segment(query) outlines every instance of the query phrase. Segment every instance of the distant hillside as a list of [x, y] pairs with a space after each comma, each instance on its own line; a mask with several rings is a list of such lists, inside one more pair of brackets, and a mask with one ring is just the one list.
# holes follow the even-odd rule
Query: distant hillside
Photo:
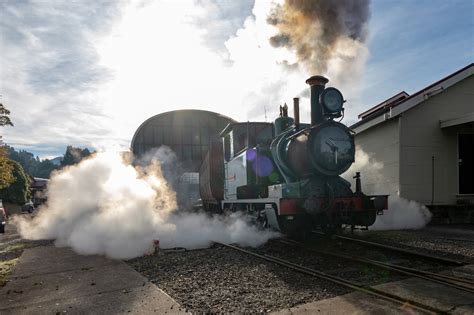
[[[7, 146], [8, 154], [10, 159], [15, 161], [19, 163], [22, 167], [26, 173], [34, 177], [45, 178], [49, 178], [52, 171], [59, 168], [59, 165], [51, 160], [46, 159], [42, 160], [37, 156], [30, 152], [23, 150], [16, 151], [14, 147]], [[62, 157], [58, 157], [58, 158], [62, 160]]]
[[36, 177], [48, 179], [52, 171], [69, 165], [73, 165], [78, 163], [85, 157], [91, 154], [87, 148], [83, 149], [71, 146], [67, 146], [64, 156], [59, 156], [52, 159], [44, 159], [42, 160], [37, 156], [30, 152], [23, 150], [16, 151], [16, 149], [10, 146], [6, 146], [9, 158], [19, 163], [23, 168], [26, 173], [34, 177]]
[[63, 156], [59, 156], [55, 158], [49, 160], [50, 162], [57, 166], [61, 165], [61, 163], [63, 160]]

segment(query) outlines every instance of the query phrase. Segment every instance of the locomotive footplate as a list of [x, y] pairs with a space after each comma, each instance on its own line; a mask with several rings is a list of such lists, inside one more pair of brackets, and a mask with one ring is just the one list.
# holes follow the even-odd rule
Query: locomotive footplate
[[322, 198], [312, 197], [306, 199], [303, 204], [303, 207], [308, 213], [317, 215], [321, 213], [342, 212], [346, 211], [353, 212], [360, 212], [372, 210], [381, 215], [383, 210], [388, 209], [388, 195], [356, 195], [357, 196], [327, 198], [325, 197]]
[[305, 212], [315, 218], [315, 222], [323, 222], [327, 225], [338, 225], [343, 224], [369, 226], [374, 223], [377, 214], [383, 214], [383, 210], [388, 209], [388, 195], [353, 195], [355, 196], [329, 198], [325, 197], [322, 198], [312, 197], [305, 199], [295, 199], [291, 198], [285, 199], [281, 199], [280, 206], [280, 215], [287, 215], [298, 214]]

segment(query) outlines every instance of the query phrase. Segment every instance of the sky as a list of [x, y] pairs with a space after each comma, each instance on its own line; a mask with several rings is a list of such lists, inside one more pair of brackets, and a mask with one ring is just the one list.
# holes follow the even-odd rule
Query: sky
[[[298, 64], [296, 52], [286, 47], [275, 47], [269, 40], [278, 30], [266, 21], [276, 4], [271, 1], [198, 0], [194, 1], [104, 0], [48, 1], [0, 0], [0, 100], [10, 111], [14, 127], [1, 127], [0, 132], [5, 143], [47, 158], [63, 154], [68, 144], [98, 150], [128, 150], [135, 130], [149, 117], [167, 111], [181, 109], [201, 109], [214, 111], [241, 121], [270, 121], [277, 117], [278, 106], [286, 102], [291, 110], [292, 97], [301, 96], [302, 121], [309, 121], [308, 89], [305, 81], [310, 75], [323, 74], [330, 79], [329, 85], [339, 88], [347, 100], [344, 123], [356, 123], [358, 114], [403, 90], [410, 94], [473, 62], [474, 50], [474, 0], [372, 0], [369, 4], [370, 14], [366, 24], [367, 37], [355, 48], [340, 44], [338, 56], [331, 59], [326, 73], [313, 73]], [[355, 72], [340, 60], [356, 60]], [[296, 71], [287, 65], [297, 65]]]

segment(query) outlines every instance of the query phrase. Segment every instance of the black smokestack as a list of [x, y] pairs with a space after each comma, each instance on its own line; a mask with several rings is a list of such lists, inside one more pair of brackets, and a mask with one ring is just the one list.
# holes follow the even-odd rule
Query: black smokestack
[[310, 96], [311, 104], [311, 127], [324, 121], [323, 113], [319, 98], [325, 87], [325, 85], [329, 80], [322, 76], [313, 76], [306, 80], [306, 84], [310, 85], [311, 93], [311, 98]]
[[[270, 38], [270, 43], [275, 47], [285, 47], [296, 52], [299, 61], [309, 73], [327, 73], [328, 67], [328, 61], [332, 58], [347, 59], [357, 59], [360, 52], [359, 47], [364, 46], [367, 36], [367, 24], [370, 16], [369, 5], [369, 0], [285, 0], [284, 4], [275, 7], [266, 21], [278, 29], [278, 34]], [[344, 48], [337, 48], [338, 44]], [[352, 60], [344, 60], [345, 63]]]

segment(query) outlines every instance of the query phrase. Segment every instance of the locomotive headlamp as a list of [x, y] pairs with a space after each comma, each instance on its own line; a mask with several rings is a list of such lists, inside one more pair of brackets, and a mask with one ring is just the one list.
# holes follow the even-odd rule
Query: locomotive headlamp
[[343, 106], [344, 100], [341, 92], [335, 88], [326, 88], [321, 94], [320, 98], [320, 102], [324, 107], [325, 113], [332, 114], [341, 112]]

